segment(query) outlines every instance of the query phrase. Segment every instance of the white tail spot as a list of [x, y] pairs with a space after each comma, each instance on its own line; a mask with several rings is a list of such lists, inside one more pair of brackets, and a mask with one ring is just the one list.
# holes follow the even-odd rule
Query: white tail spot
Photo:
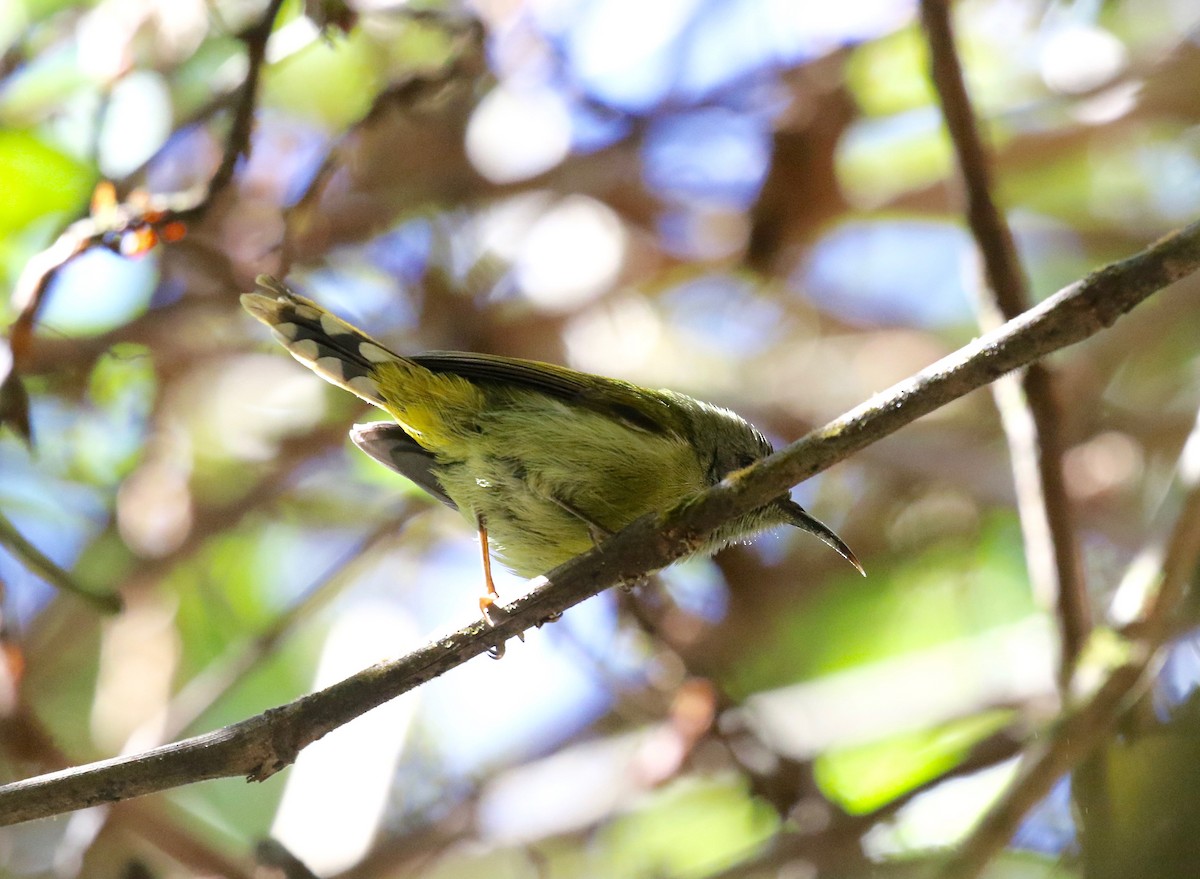
[[328, 334], [332, 336], [341, 335], [345, 335], [350, 331], [349, 327], [333, 315], [329, 313], [321, 313], [319, 321], [322, 329]]
[[364, 342], [359, 345], [359, 351], [362, 357], [372, 363], [381, 363], [392, 362], [397, 359], [395, 355], [379, 346], [370, 342]]
[[328, 355], [317, 358], [315, 362], [315, 367], [335, 380], [340, 382], [345, 380], [344, 364], [342, 360], [337, 357]]
[[296, 324], [291, 322], [274, 323], [271, 328], [275, 338], [286, 345], [292, 342], [296, 337], [298, 328]]
[[382, 399], [378, 385], [374, 380], [364, 376], [358, 376], [346, 382], [346, 386], [359, 396], [367, 401], [375, 403], [381, 403]]
[[312, 339], [294, 340], [281, 337], [280, 340], [296, 358], [309, 363], [313, 363], [317, 361], [320, 355], [321, 347]]

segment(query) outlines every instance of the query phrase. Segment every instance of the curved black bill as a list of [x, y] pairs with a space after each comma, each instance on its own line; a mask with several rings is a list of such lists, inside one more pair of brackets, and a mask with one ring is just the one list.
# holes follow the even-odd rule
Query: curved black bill
[[779, 501], [778, 505], [785, 513], [790, 524], [800, 528], [812, 534], [829, 546], [850, 563], [864, 576], [866, 576], [864, 569], [855, 555], [839, 536], [830, 528], [807, 512], [798, 503], [786, 498]]

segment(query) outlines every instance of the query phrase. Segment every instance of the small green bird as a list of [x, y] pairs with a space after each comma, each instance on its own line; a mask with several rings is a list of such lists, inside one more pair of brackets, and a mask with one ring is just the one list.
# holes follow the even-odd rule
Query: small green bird
[[[760, 431], [733, 412], [669, 390], [654, 390], [541, 362], [478, 353], [436, 352], [402, 357], [268, 275], [258, 277], [259, 292], [242, 295], [242, 303], [298, 361], [326, 379], [387, 412], [395, 421], [356, 425], [349, 434], [357, 447], [464, 515], [480, 534], [487, 591], [485, 607], [496, 597], [490, 566], [490, 551], [519, 576], [539, 576], [588, 549], [646, 513], [664, 510], [774, 451]], [[816, 535], [863, 573], [863, 568], [847, 545], [831, 530], [784, 494], [774, 501], [722, 525], [696, 553], [709, 553], [770, 527], [790, 524]]]

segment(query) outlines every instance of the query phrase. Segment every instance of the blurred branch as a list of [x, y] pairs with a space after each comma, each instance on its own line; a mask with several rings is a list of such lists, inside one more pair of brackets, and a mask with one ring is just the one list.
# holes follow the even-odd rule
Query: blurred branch
[[475, 825], [474, 815], [479, 807], [480, 791], [488, 779], [473, 780], [472, 791], [445, 813], [440, 814], [434, 822], [412, 827], [394, 827], [379, 833], [371, 849], [355, 864], [334, 874], [328, 874], [322, 879], [379, 879], [383, 877], [419, 877], [428, 875], [436, 869], [437, 861], [455, 846], [469, 841]]
[[[241, 854], [229, 851], [219, 843], [207, 837], [202, 829], [203, 819], [164, 798], [151, 801], [121, 803], [113, 807], [106, 827], [137, 838], [145, 848], [156, 850], [180, 865], [185, 875], [214, 876], [223, 879], [264, 879], [249, 865]], [[81, 844], [80, 851], [86, 851], [88, 847]]]
[[119, 612], [123, 608], [120, 596], [113, 593], [96, 593], [88, 590], [78, 583], [70, 573], [60, 567], [45, 555], [19, 532], [10, 520], [0, 512], [0, 543], [10, 551], [30, 570], [51, 585], [61, 590], [75, 595], [91, 603], [101, 611], [110, 614]]
[[143, 746], [149, 730], [160, 739], [174, 737], [185, 731], [224, 695], [236, 686], [298, 626], [328, 604], [367, 566], [377, 560], [377, 551], [395, 541], [413, 513], [413, 509], [406, 509], [382, 522], [344, 554], [342, 558], [308, 587], [300, 598], [282, 613], [263, 631], [251, 640], [234, 645], [183, 686], [163, 711], [164, 716], [152, 717], [130, 736], [130, 743], [141, 741]]
[[[343, 427], [329, 425], [287, 439], [280, 443], [268, 466], [245, 494], [236, 499], [196, 505], [192, 525], [183, 541], [168, 554], [141, 560], [123, 579], [123, 589], [136, 588], [150, 589], [153, 584], [196, 556], [214, 536], [227, 530], [237, 530], [251, 515], [268, 511], [294, 481], [297, 471], [314, 456], [346, 440]], [[38, 640], [40, 649], [51, 654], [67, 648], [67, 643], [78, 637], [77, 609], [64, 605], [55, 608], [59, 613], [41, 613], [32, 623], [29, 636]], [[117, 525], [113, 522], [106, 533], [114, 534]]]
[[247, 70], [231, 123], [222, 160], [209, 182], [202, 202], [206, 203], [231, 182], [238, 161], [249, 153], [251, 136], [262, 70], [265, 60], [267, 45], [277, 17], [284, 0], [270, 0], [258, 21], [239, 36], [246, 48]]
[[1058, 725], [1046, 744], [1037, 746], [1025, 762], [1015, 780], [939, 873], [945, 879], [968, 879], [980, 876], [987, 865], [1010, 841], [1027, 813], [1048, 795], [1057, 779], [1089, 755], [1108, 733], [1129, 702], [1130, 696], [1142, 681], [1144, 671], [1154, 652], [1148, 651], [1139, 661], [1116, 669], [1090, 699]]
[[966, 197], [967, 220], [981, 253], [990, 290], [1001, 312], [1010, 319], [1027, 307], [1029, 298], [1026, 279], [1020, 267], [1012, 232], [991, 196], [990, 157], [980, 135], [955, 46], [948, 0], [921, 0], [922, 21], [930, 51], [931, 77], [939, 97], [948, 132], [955, 149]]
[[[1096, 272], [795, 443], [662, 514], [644, 516], [594, 549], [537, 579], [529, 593], [505, 606], [493, 627], [481, 620], [437, 639], [398, 660], [377, 664], [328, 688], [222, 729], [147, 751], [13, 783], [0, 788], [0, 823], [10, 824], [213, 778], [239, 776], [261, 781], [291, 763], [302, 748], [355, 717], [479, 655], [614, 584], [635, 581], [688, 555], [722, 522], [768, 503], [789, 487], [921, 417], [1011, 371], [1099, 332], [1158, 290], [1200, 268], [1200, 222], [1163, 239], [1137, 255]], [[1097, 695], [1108, 698], [1068, 718], [1063, 728], [1074, 732], [1085, 718], [1113, 716], [1126, 690], [1117, 699], [1111, 680]], [[1076, 739], [1056, 737], [1060, 749], [1074, 747]]]
[[[1176, 522], [1161, 554], [1156, 553], [1156, 583], [1146, 584], [1145, 591], [1150, 597], [1146, 611], [1129, 628], [1130, 632], [1144, 638], [1162, 642], [1178, 634], [1177, 616], [1200, 557], [1200, 415], [1184, 447], [1177, 470], [1176, 481], [1184, 493]], [[1136, 559], [1131, 567], [1143, 568]]]
[[849, 868], [861, 868], [863, 836], [873, 827], [892, 818], [906, 805], [922, 794], [948, 781], [970, 775], [998, 765], [1021, 753], [1022, 737], [1018, 732], [1024, 725], [1019, 723], [999, 731], [975, 744], [961, 762], [876, 809], [860, 814], [835, 813], [822, 828], [808, 832], [793, 830], [778, 836], [762, 851], [737, 863], [725, 871], [712, 875], [709, 879], [736, 879], [766, 875], [784, 875], [787, 865], [799, 862], [815, 865], [818, 875], [847, 873]]
[[[182, 814], [177, 806], [168, 802], [141, 801], [121, 803], [112, 809], [105, 826], [140, 839], [145, 844], [199, 873], [231, 879], [250, 879], [250, 873], [232, 856], [194, 832], [196, 821]], [[54, 737], [34, 713], [25, 698], [19, 694], [11, 708], [0, 712], [0, 751], [12, 761], [34, 762], [42, 766], [67, 766], [69, 758], [54, 741]], [[66, 846], [77, 852], [87, 849], [94, 837], [90, 829], [74, 833]]]
[[256, 859], [259, 865], [275, 875], [279, 875], [283, 879], [321, 879], [281, 843], [273, 839], [261, 841], [256, 847]]
[[973, 879], [981, 874], [989, 861], [1009, 842], [1025, 815], [1048, 794], [1058, 778], [1089, 756], [1098, 747], [1140, 693], [1149, 672], [1157, 665], [1158, 650], [1172, 634], [1174, 621], [1186, 595], [1190, 579], [1200, 561], [1200, 417], [1180, 459], [1179, 480], [1185, 490], [1182, 508], [1166, 545], [1158, 575], [1157, 590], [1140, 619], [1126, 630], [1134, 635], [1130, 642], [1130, 659], [1115, 670], [1086, 702], [1066, 717], [1046, 743], [1031, 755], [1021, 772], [942, 871], [943, 879]]
[[248, 153], [259, 84], [268, 41], [283, 0], [270, 0], [260, 19], [240, 35], [247, 52], [247, 73], [238, 95], [221, 162], [208, 182], [182, 193], [150, 194], [137, 189], [123, 202], [117, 203], [115, 186], [105, 182], [96, 188], [89, 215], [70, 224], [52, 245], [30, 259], [15, 284], [12, 299], [18, 313], [8, 332], [8, 356], [0, 353], [0, 424], [9, 424], [27, 443], [33, 443], [27, 396], [20, 378], [27, 366], [35, 326], [52, 278], [65, 264], [90, 248], [101, 246], [130, 256], [145, 253], [159, 241], [177, 241], [186, 233], [186, 224], [200, 218], [215, 199], [232, 181], [237, 162]]
[[[126, 589], [132, 583], [148, 584], [162, 578], [200, 551], [212, 537], [228, 529], [236, 529], [250, 515], [267, 507], [278, 499], [290, 485], [297, 471], [314, 455], [345, 440], [345, 433], [342, 427], [327, 426], [282, 441], [271, 459], [269, 467], [258, 474], [258, 480], [240, 497], [208, 504], [196, 504], [191, 526], [182, 542], [167, 554], [144, 559], [126, 574], [123, 582]], [[75, 638], [74, 630], [68, 625], [60, 628], [56, 638]], [[34, 623], [35, 627], [49, 624], [48, 616], [42, 613]], [[116, 533], [116, 521], [110, 523], [107, 533]], [[44, 643], [44, 648], [53, 649], [53, 643]]]
[[[467, 189], [486, 184], [466, 158], [464, 139], [466, 124], [478, 100], [476, 84], [487, 72], [484, 33], [479, 20], [454, 21], [439, 15], [433, 17], [456, 37], [447, 61], [437, 70], [415, 72], [379, 91], [363, 116], [341, 134], [328, 151], [301, 196], [285, 213], [286, 230], [282, 248], [282, 267], [301, 257], [309, 257], [345, 236], [353, 239], [394, 220], [398, 208], [445, 201], [467, 201]], [[349, 211], [323, 203], [331, 187], [338, 190], [340, 198], [351, 198], [354, 208]], [[334, 222], [326, 211], [336, 214]]]
[[[1074, 522], [1063, 473], [1064, 442], [1060, 430], [1062, 415], [1051, 370], [1042, 363], [1028, 365], [1022, 381], [1023, 396], [1007, 378], [993, 388], [1010, 449], [1020, 517], [1025, 535], [1027, 566], [1036, 594], [1054, 602], [1060, 637], [1059, 688], [1065, 694], [1092, 626], [1092, 612], [1082, 572]], [[984, 306], [985, 329], [1017, 316], [1030, 305], [1028, 282], [1021, 268], [1012, 231], [992, 198], [989, 165], [991, 159], [980, 135], [955, 46], [948, 0], [921, 0], [921, 16], [931, 55], [931, 75], [940, 100], [947, 129], [954, 145], [966, 197], [967, 220], [982, 257], [987, 284], [993, 298], [994, 309]]]

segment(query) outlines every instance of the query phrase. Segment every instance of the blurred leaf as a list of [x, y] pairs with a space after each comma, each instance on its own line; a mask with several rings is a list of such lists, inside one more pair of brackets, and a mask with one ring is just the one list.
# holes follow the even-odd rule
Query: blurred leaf
[[230, 642], [251, 637], [264, 629], [281, 607], [269, 597], [269, 565], [262, 563], [263, 536], [257, 528], [244, 526], [236, 531], [223, 532], [207, 542], [203, 548], [173, 572], [166, 585], [180, 597], [177, 619], [184, 651], [182, 667], [188, 675], [196, 673], [222, 654]]
[[29, 446], [33, 446], [33, 437], [29, 409], [29, 396], [22, 380], [14, 367], [12, 354], [6, 340], [0, 340], [0, 429], [8, 427]]
[[631, 879], [661, 877], [700, 877], [732, 864], [764, 843], [778, 828], [778, 816], [769, 806], [753, 799], [741, 784], [731, 779], [702, 780], [693, 778], [676, 782], [654, 793], [641, 808], [618, 819], [601, 833], [609, 859], [603, 874]]
[[[1084, 861], [1088, 877], [1111, 879], [1134, 875], [1181, 877], [1193, 875], [1200, 856], [1200, 836], [1196, 832], [1194, 818], [1200, 805], [1200, 700], [1195, 693], [1168, 713], [1161, 708], [1162, 696], [1156, 693], [1155, 701], [1160, 703], [1158, 717], [1150, 727], [1110, 741], [1077, 776], [1076, 789], [1082, 835], [1086, 845]], [[1194, 642], [1177, 649], [1170, 662], [1195, 667], [1196, 663]]]
[[375, 65], [375, 56], [371, 46], [361, 31], [356, 31], [332, 44], [316, 39], [302, 50], [269, 68], [264, 79], [264, 103], [304, 118], [314, 118], [333, 128], [345, 126], [361, 118], [370, 106], [379, 86]]
[[112, 486], [129, 473], [143, 455], [147, 421], [157, 388], [154, 364], [148, 350], [142, 345], [120, 344], [98, 359], [89, 379], [89, 397], [96, 406], [95, 410], [80, 418], [73, 427], [71, 440], [75, 453], [71, 468], [76, 478], [95, 484]]
[[0, 240], [18, 232], [35, 220], [48, 214], [83, 211], [96, 178], [95, 170], [54, 148], [29, 131], [0, 129], [0, 180], [4, 180], [4, 197], [0, 199]]
[[138, 561], [114, 529], [101, 534], [84, 547], [75, 565], [76, 575], [82, 585], [94, 591], [114, 583], [120, 583], [134, 571]]
[[1083, 874], [1065, 859], [1057, 854], [1049, 856], [1031, 852], [1008, 850], [995, 859], [983, 873], [984, 879], [1072, 879]]
[[907, 192], [932, 183], [946, 176], [953, 164], [952, 148], [936, 117], [932, 113], [922, 116], [911, 116], [903, 120], [892, 119], [885, 123], [860, 122], [852, 126], [839, 146], [836, 158], [838, 178], [851, 200], [871, 205], [884, 203]]
[[851, 55], [846, 68], [846, 84], [867, 114], [875, 116], [889, 115], [934, 105], [937, 96], [924, 72], [928, 64], [927, 51], [923, 35], [919, 28], [914, 25], [863, 45]]
[[[8, 122], [8, 127], [16, 129], [37, 124], [63, 105], [95, 91], [95, 82], [80, 67], [78, 55], [73, 51], [44, 51], [19, 69], [18, 73], [5, 81], [5, 87], [0, 93], [0, 117]], [[0, 32], [5, 25], [0, 19]]]
[[890, 566], [882, 559], [869, 563], [869, 577], [843, 576], [811, 600], [772, 621], [727, 684], [733, 693], [745, 695], [945, 643], [1025, 618], [1035, 612], [1026, 577], [1019, 527], [1010, 513], [994, 515], [973, 539], [941, 543], [903, 559], [893, 560]]
[[211, 103], [214, 98], [214, 82], [223, 85], [230, 90], [239, 84], [237, 80], [230, 77], [228, 72], [237, 62], [243, 50], [243, 43], [229, 35], [213, 34], [185, 59], [170, 81], [173, 102], [179, 115], [185, 118]]
[[98, 360], [89, 380], [89, 395], [96, 404], [107, 407], [134, 409], [143, 413], [149, 409], [149, 398], [155, 390], [155, 372], [149, 349], [143, 345], [131, 343], [119, 343], [111, 348]]
[[90, 6], [96, 4], [89, 2], [81, 4], [76, 0], [23, 0], [17, 7], [23, 9], [28, 15], [31, 21], [38, 21], [63, 10], [81, 6]]
[[1080, 198], [1080, 192], [1090, 191], [1094, 183], [1093, 176], [1095, 172], [1089, 152], [1080, 150], [1047, 155], [1042, 161], [1024, 164], [1005, 176], [1002, 187], [1006, 199], [1019, 203], [1036, 212], [1058, 218], [1073, 224], [1082, 221], [1092, 210]]
[[1013, 711], [995, 710], [949, 723], [933, 729], [894, 736], [882, 741], [851, 748], [830, 750], [815, 760], [815, 777], [823, 792], [852, 814], [863, 814], [877, 809], [923, 783], [939, 776], [961, 763], [975, 744], [1000, 729], [1013, 718]]
[[[1138, 418], [1150, 417], [1152, 413], [1173, 413], [1188, 419], [1195, 408], [1194, 380], [1185, 377], [1195, 368], [1196, 360], [1195, 338], [1200, 329], [1200, 314], [1190, 311], [1168, 320], [1157, 332], [1155, 344], [1132, 346], [1103, 391], [1103, 398], [1107, 404], [1127, 410]], [[1147, 311], [1158, 310], [1162, 305], [1151, 301]]]
[[23, 691], [35, 716], [54, 734], [56, 745], [80, 761], [97, 757], [91, 737], [91, 719], [98, 668], [101, 618], [78, 602], [52, 602], [41, 615], [38, 636], [26, 642], [27, 670]]

